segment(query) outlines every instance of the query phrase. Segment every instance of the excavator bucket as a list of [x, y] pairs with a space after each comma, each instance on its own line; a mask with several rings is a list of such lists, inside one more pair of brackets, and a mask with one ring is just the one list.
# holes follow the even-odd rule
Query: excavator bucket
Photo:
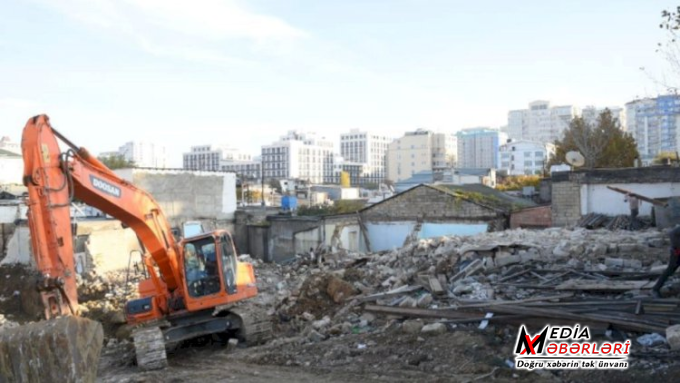
[[0, 383], [11, 382], [94, 382], [96, 378], [98, 362], [103, 344], [103, 328], [99, 322], [83, 318], [70, 316], [64, 316], [52, 320], [36, 322], [22, 326], [5, 330], [0, 332]]

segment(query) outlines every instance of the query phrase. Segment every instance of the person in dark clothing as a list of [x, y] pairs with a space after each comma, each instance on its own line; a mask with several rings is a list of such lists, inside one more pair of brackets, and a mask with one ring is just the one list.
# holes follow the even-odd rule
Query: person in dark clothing
[[671, 245], [668, 265], [653, 288], [652, 295], [658, 299], [660, 296], [660, 290], [668, 278], [673, 275], [680, 265], [680, 225], [677, 225], [669, 234]]

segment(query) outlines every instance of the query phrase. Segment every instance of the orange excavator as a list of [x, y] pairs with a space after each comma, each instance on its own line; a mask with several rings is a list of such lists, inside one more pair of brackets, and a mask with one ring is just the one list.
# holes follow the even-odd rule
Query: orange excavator
[[[271, 322], [255, 308], [247, 309], [236, 303], [255, 296], [257, 292], [252, 264], [238, 261], [231, 235], [226, 231], [220, 230], [176, 241], [166, 218], [153, 196], [122, 179], [82, 147], [78, 147], [52, 127], [46, 114], [30, 118], [23, 132], [24, 184], [28, 187], [28, 222], [31, 234], [32, 255], [38, 272], [38, 287], [44, 308], [44, 320], [4, 331], [0, 335], [0, 382], [23, 381], [94, 381], [103, 341], [103, 331], [100, 323], [79, 316], [70, 206], [75, 198], [112, 216], [134, 231], [145, 249], [142, 258], [148, 277], [138, 283], [139, 298], [127, 302], [125, 309], [128, 324], [134, 325], [133, 337], [138, 366], [147, 370], [166, 367], [166, 346], [196, 337], [213, 334], [234, 337], [247, 344], [260, 343], [271, 337]], [[57, 139], [69, 148], [61, 152]]]

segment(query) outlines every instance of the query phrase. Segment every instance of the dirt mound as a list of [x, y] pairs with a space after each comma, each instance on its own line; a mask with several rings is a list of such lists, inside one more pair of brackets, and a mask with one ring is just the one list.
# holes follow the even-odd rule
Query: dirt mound
[[294, 316], [301, 315], [306, 312], [311, 314], [317, 317], [321, 317], [335, 310], [336, 304], [327, 292], [330, 276], [323, 274], [318, 274], [308, 277], [303, 283], [300, 289], [300, 293], [295, 302], [288, 311], [289, 316]]
[[9, 319], [16, 322], [21, 323], [38, 320], [43, 313], [43, 309], [40, 302], [40, 296], [36, 288], [36, 280], [37, 276], [34, 270], [23, 265], [15, 264], [6, 265], [0, 266], [0, 312]]

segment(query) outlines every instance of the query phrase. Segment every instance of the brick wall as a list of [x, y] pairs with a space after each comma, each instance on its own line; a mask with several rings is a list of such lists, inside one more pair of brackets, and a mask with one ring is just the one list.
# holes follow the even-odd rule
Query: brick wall
[[442, 191], [427, 186], [421, 185], [386, 200], [367, 209], [362, 212], [362, 219], [369, 221], [374, 220], [414, 220], [427, 218], [429, 220], [448, 220], [452, 219], [459, 220], [488, 220], [497, 218], [500, 214], [496, 210], [475, 204]]
[[541, 206], [539, 207], [529, 208], [516, 212], [512, 213], [510, 220], [510, 225], [511, 229], [524, 228], [546, 228], [552, 226], [552, 215], [551, 206]]
[[553, 182], [552, 187], [552, 202], [551, 209], [553, 226], [561, 227], [575, 225], [581, 217], [580, 212], [580, 182], [571, 181]]

